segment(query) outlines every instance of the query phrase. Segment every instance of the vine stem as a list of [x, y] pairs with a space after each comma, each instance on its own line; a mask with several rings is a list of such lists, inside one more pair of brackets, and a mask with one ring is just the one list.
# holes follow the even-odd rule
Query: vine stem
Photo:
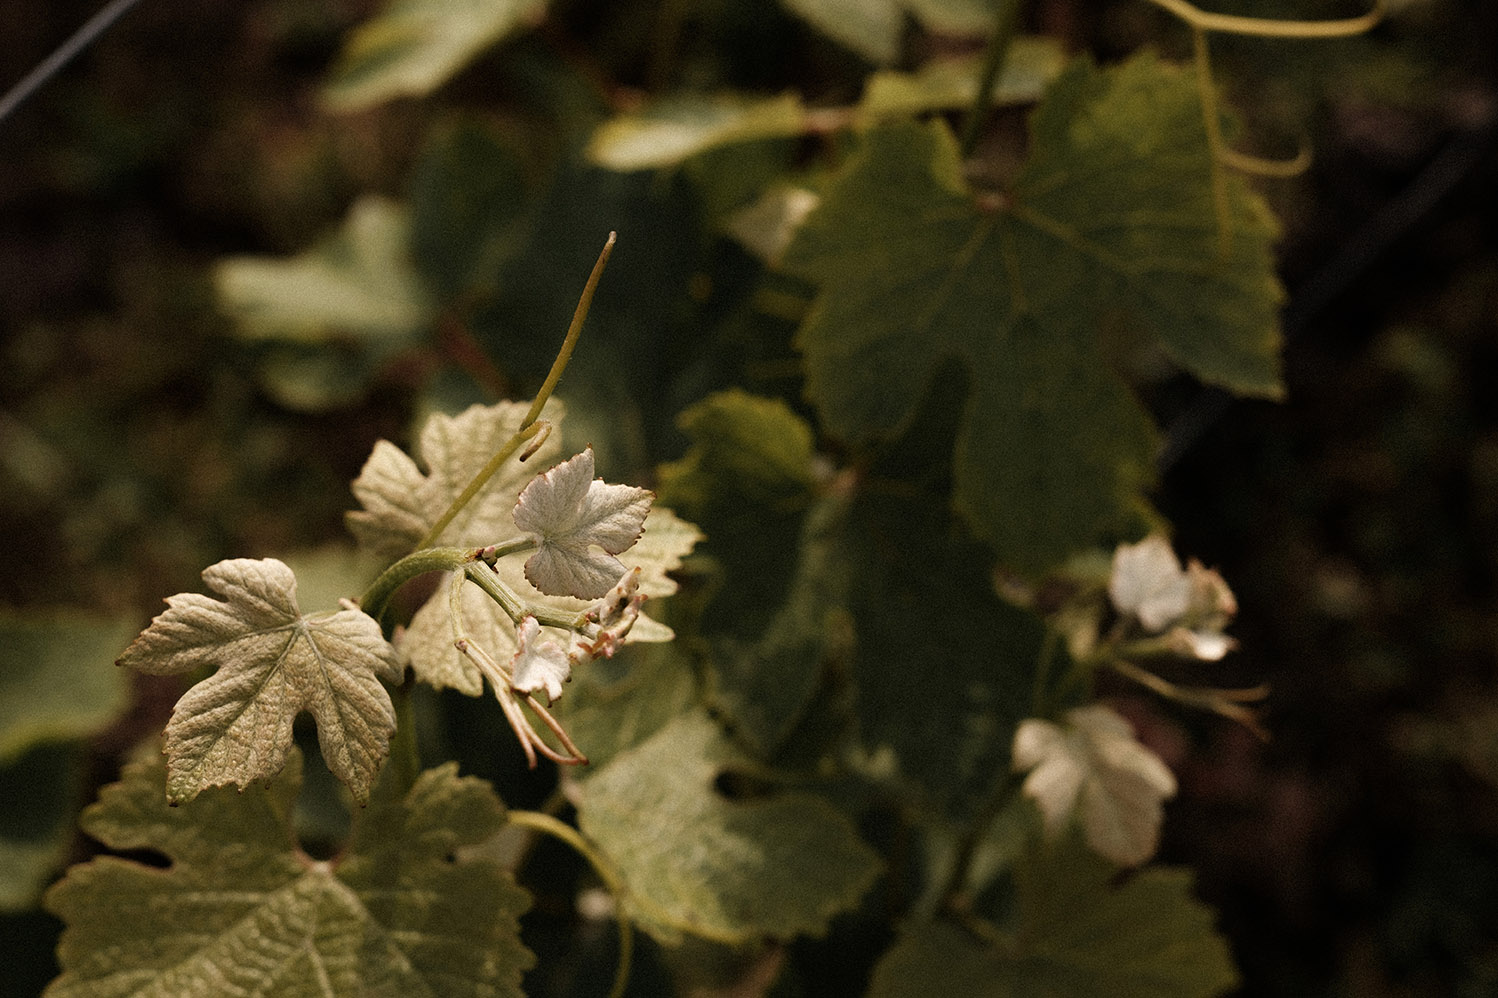
[[994, 29], [987, 46], [976, 96], [966, 116], [960, 141], [961, 156], [964, 160], [973, 154], [980, 136], [982, 124], [991, 107], [995, 90], [1020, 22], [1019, 15], [1023, 0], [1001, 0]]
[[451, 522], [525, 442], [539, 431], [538, 419], [544, 406], [551, 396], [571, 357], [591, 305], [597, 286], [617, 238], [616, 232], [611, 232], [590, 274], [561, 348], [542, 386], [522, 422], [509, 440], [474, 477], [437, 520], [418, 546], [424, 548], [434, 544]]
[[[622, 880], [605, 859], [576, 829], [549, 814], [536, 811], [512, 810], [508, 812], [508, 822], [555, 838], [572, 848], [588, 862], [617, 901], [621, 903], [626, 893]], [[633, 923], [623, 911], [618, 911], [616, 917], [619, 933], [620, 956], [619, 963], [609, 998], [622, 998], [630, 975], [633, 953]]]
[[1364, 33], [1379, 23], [1385, 13], [1383, 0], [1374, 0], [1369, 13], [1353, 18], [1319, 21], [1269, 19], [1207, 12], [1184, 0], [1147, 0], [1152, 4], [1170, 13], [1197, 30], [1266, 38], [1305, 39], [1323, 39], [1355, 36]]
[[361, 597], [358, 602], [363, 612], [377, 620], [381, 619], [391, 597], [404, 584], [417, 576], [431, 572], [448, 571], [457, 568], [470, 560], [472, 550], [453, 547], [432, 548], [425, 547], [397, 561], [378, 576]]

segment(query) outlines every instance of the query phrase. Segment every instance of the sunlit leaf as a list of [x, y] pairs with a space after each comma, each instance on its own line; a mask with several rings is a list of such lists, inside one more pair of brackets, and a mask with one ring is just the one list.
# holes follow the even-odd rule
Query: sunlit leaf
[[357, 110], [402, 96], [423, 96], [433, 91], [470, 62], [478, 53], [542, 16], [547, 0], [388, 0], [381, 13], [355, 29], [334, 66], [324, 94], [327, 103], [336, 110]]
[[354, 609], [303, 616], [296, 602], [296, 578], [285, 564], [275, 560], [236, 559], [217, 563], [202, 572], [206, 585], [225, 600], [189, 593], [168, 598], [168, 608], [125, 651], [118, 662], [150, 675], [179, 674], [211, 667], [217, 671], [190, 689], [178, 702], [166, 731], [166, 753], [170, 762], [168, 797], [174, 804], [191, 800], [206, 787], [232, 783], [243, 787], [279, 772], [291, 747], [293, 720], [304, 709], [317, 720], [320, 747], [329, 767], [362, 803], [387, 752], [395, 724], [394, 708], [381, 680], [398, 681], [399, 665], [394, 649], [384, 640], [378, 622]]
[[882, 64], [893, 62], [898, 55], [900, 38], [904, 24], [904, 13], [900, 0], [780, 0], [785, 7], [804, 19], [818, 30], [872, 62]]
[[1176, 794], [1176, 778], [1157, 755], [1138, 742], [1129, 723], [1106, 705], [1093, 704], [1068, 711], [1063, 724], [1032, 718], [1024, 720], [1016, 730], [1013, 753], [1015, 771], [1028, 772], [1022, 791], [1037, 803], [1052, 837], [1067, 827], [1075, 815], [1080, 822], [1085, 839], [1094, 851], [1122, 867], [1139, 865], [1154, 855], [1163, 819], [1163, 801]]
[[588, 449], [535, 478], [519, 495], [513, 516], [516, 527], [535, 538], [539, 548], [525, 563], [526, 578], [542, 593], [592, 599], [604, 596], [625, 573], [625, 566], [616, 558], [640, 538], [653, 496], [647, 489], [608, 483], [595, 477], [592, 449]]
[[[392, 559], [410, 553], [469, 483], [519, 428], [529, 406], [505, 401], [492, 406], [475, 405], [458, 415], [433, 414], [423, 427], [417, 452], [427, 469], [424, 474], [414, 459], [388, 441], [379, 440], [351, 488], [364, 509], [348, 512], [346, 522], [361, 544]], [[553, 434], [524, 464], [515, 456], [494, 475], [437, 539], [438, 544], [480, 547], [517, 536], [511, 515], [518, 495], [528, 482], [554, 458], [560, 448]], [[556, 424], [564, 415], [561, 403], [551, 401], [542, 416]]]
[[[901, 432], [930, 392], [967, 392], [967, 413], [954, 443], [955, 502], [978, 534], [1015, 567], [1039, 570], [1131, 523], [1150, 474], [1155, 435], [1142, 409], [1106, 362], [1101, 330], [1127, 319], [1154, 333], [1162, 347], [1194, 375], [1238, 391], [1276, 396], [1279, 292], [1269, 251], [1275, 228], [1264, 204], [1237, 178], [1225, 177], [1232, 225], [1225, 245], [1213, 206], [1212, 171], [1192, 74], [1145, 54], [1106, 71], [1080, 59], [1057, 80], [1032, 118], [1029, 159], [1010, 192], [984, 193], [968, 187], [953, 138], [942, 122], [876, 128], [785, 252], [784, 266], [821, 290], [797, 337], [806, 358], [808, 386], [828, 430], [851, 441], [875, 441]], [[968, 375], [961, 384], [933, 384], [958, 361]]]
[[1021, 863], [1016, 869], [1017, 919], [1007, 946], [946, 923], [921, 923], [908, 928], [875, 967], [869, 998], [914, 998], [934, 994], [984, 998], [1033, 998], [1038, 995], [1072, 998], [1213, 998], [1238, 983], [1227, 945], [1213, 930], [1211, 911], [1191, 897], [1191, 873], [1179, 869], [1146, 869], [1116, 888], [1110, 884], [1112, 868], [1074, 847], [1061, 847]]
[[677, 718], [644, 743], [617, 756], [584, 783], [579, 818], [583, 832], [599, 844], [625, 879], [627, 911], [646, 927], [668, 939], [683, 931], [723, 941], [745, 941], [764, 935], [784, 938], [803, 933], [821, 934], [832, 916], [855, 905], [878, 873], [878, 861], [845, 818], [818, 797], [800, 792], [776, 792], [743, 800], [727, 799], [715, 783], [721, 773], [744, 762], [707, 716], [697, 711]]
[[388, 347], [408, 340], [430, 323], [434, 307], [412, 264], [409, 251], [409, 224], [405, 208], [382, 198], [366, 197], [353, 204], [342, 227], [306, 252], [290, 258], [251, 256], [230, 257], [215, 265], [214, 280], [220, 306], [236, 322], [242, 337], [316, 343], [338, 338], [353, 338]]
[[335, 860], [315, 861], [298, 851], [288, 820], [300, 786], [300, 757], [293, 753], [285, 770], [272, 783], [243, 791], [209, 790], [181, 809], [166, 806], [161, 761], [128, 765], [122, 782], [106, 788], [84, 817], [85, 829], [114, 850], [157, 850], [171, 863], [165, 870], [107, 855], [76, 867], [47, 894], [47, 907], [68, 923], [58, 951], [63, 973], [48, 989], [47, 998], [96, 998], [133, 995], [221, 995], [241, 990], [281, 998], [339, 995], [519, 998], [521, 974], [533, 961], [518, 937], [518, 919], [529, 899], [504, 871], [484, 860], [453, 860], [454, 850], [486, 840], [503, 826], [503, 808], [486, 783], [457, 776], [455, 764], [428, 771], [401, 798], [379, 791], [370, 807], [359, 814], [352, 846]]
[[[882, 118], [911, 115], [970, 106], [976, 99], [978, 85], [982, 72], [981, 56], [934, 59], [913, 72], [882, 70], [870, 75], [856, 110], [861, 123], [873, 124]], [[1027, 36], [1014, 39], [1007, 54], [1002, 72], [994, 86], [991, 99], [995, 104], [1023, 103], [1038, 100], [1047, 86], [1062, 70], [1066, 56], [1055, 39]]]
[[735, 97], [694, 95], [677, 97], [650, 105], [644, 110], [617, 117], [601, 125], [591, 139], [586, 154], [596, 163], [614, 170], [629, 171], [671, 166], [713, 148], [760, 139], [795, 136], [804, 131], [806, 110], [797, 95], [787, 94], [780, 97], [752, 100]]

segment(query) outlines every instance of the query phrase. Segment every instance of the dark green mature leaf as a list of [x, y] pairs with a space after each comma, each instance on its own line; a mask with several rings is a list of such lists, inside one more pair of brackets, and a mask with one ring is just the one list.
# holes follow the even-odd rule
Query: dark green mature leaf
[[543, 14], [547, 0], [389, 0], [381, 13], [355, 30], [334, 67], [324, 95], [329, 105], [337, 110], [357, 110], [403, 96], [425, 96], [467, 65], [477, 54]]
[[934, 994], [998, 998], [1212, 998], [1238, 983], [1226, 943], [1213, 931], [1211, 911], [1190, 896], [1192, 875], [1187, 870], [1147, 868], [1117, 888], [1109, 884], [1113, 869], [1072, 843], [1030, 858], [1016, 868], [1018, 915], [1013, 937], [1007, 946], [978, 938], [962, 928], [937, 922], [909, 928], [875, 967], [869, 998], [911, 998]]
[[201, 573], [208, 587], [226, 598], [221, 600], [190, 592], [168, 598], [168, 607], [124, 652], [118, 663], [152, 675], [174, 675], [211, 667], [215, 673], [198, 683], [179, 700], [166, 730], [166, 753], [170, 760], [168, 795], [173, 804], [192, 800], [203, 788], [231, 783], [243, 786], [278, 773], [292, 745], [293, 721], [303, 709], [311, 713], [318, 723], [319, 744], [328, 766], [362, 804], [388, 749], [396, 721], [393, 705], [380, 679], [399, 681], [400, 668], [395, 650], [384, 640], [379, 623], [355, 608], [304, 616], [298, 607], [295, 576], [285, 564], [274, 559], [232, 559], [210, 566]]
[[619, 755], [584, 784], [579, 816], [581, 829], [603, 849], [623, 877], [629, 893], [624, 902], [629, 913], [651, 931], [669, 940], [682, 931], [726, 942], [744, 942], [765, 935], [784, 938], [803, 933], [821, 934], [832, 916], [855, 905], [878, 873], [878, 861], [846, 819], [818, 796], [797, 792], [779, 792], [740, 801], [726, 798], [715, 785], [720, 773], [747, 763], [706, 714], [695, 712], [679, 716], [644, 744]]
[[76, 867], [46, 895], [48, 908], [68, 923], [58, 950], [64, 973], [47, 989], [47, 998], [121, 998], [151, 995], [219, 995], [243, 990], [271, 998], [350, 996], [489, 998], [520, 995], [520, 976], [533, 960], [518, 938], [518, 920], [529, 898], [500, 868], [482, 860], [452, 860], [454, 849], [487, 840], [504, 824], [503, 807], [483, 781], [457, 777], [454, 763], [425, 773], [397, 800], [385, 787], [359, 819], [352, 847], [335, 861], [314, 861], [297, 850], [288, 821], [300, 786], [300, 755], [272, 783], [243, 791], [209, 790], [185, 808], [169, 808], [164, 800], [165, 765], [159, 760], [133, 764], [84, 814], [85, 829], [114, 850], [157, 849], [172, 863], [165, 871], [107, 855]]
[[713, 503], [741, 501], [771, 506], [779, 511], [795, 510], [806, 505], [813, 485], [814, 442], [811, 428], [780, 400], [757, 397], [736, 388], [716, 393], [684, 410], [678, 417], [678, 425], [693, 441], [684, 458], [660, 466], [658, 492], [661, 501], [699, 518], [710, 514]]
[[1059, 78], [1033, 116], [1030, 158], [1009, 193], [977, 193], [964, 181], [956, 144], [943, 124], [897, 124], [876, 129], [785, 252], [786, 269], [819, 285], [821, 292], [797, 336], [806, 357], [808, 389], [829, 431], [856, 442], [890, 437], [905, 428], [928, 393], [956, 391], [956, 385], [933, 383], [950, 358], [967, 371], [967, 414], [954, 441], [955, 501], [980, 537], [994, 545], [1006, 563], [1040, 570], [1126, 524], [1148, 479], [1155, 438], [1147, 417], [1106, 362], [1100, 331], [1119, 318], [1147, 328], [1174, 359], [1204, 380], [1267, 397], [1278, 394], [1276, 308], [1281, 296], [1269, 252], [1275, 228], [1262, 202], [1236, 177], [1224, 177], [1232, 225], [1224, 244], [1214, 211], [1211, 166], [1192, 74], [1146, 55], [1107, 71], [1080, 60]]
[[417, 162], [411, 183], [411, 249], [419, 270], [444, 302], [457, 303], [468, 295], [491, 288], [501, 264], [518, 234], [514, 231], [525, 203], [526, 187], [523, 166], [516, 152], [495, 130], [476, 120], [462, 120], [440, 130]]
[[870, 490], [856, 501], [847, 518], [845, 548], [851, 560], [849, 604], [858, 637], [854, 665], [860, 735], [869, 753], [892, 752], [898, 775], [920, 814], [932, 820], [965, 821], [1009, 769], [1014, 727], [1031, 709], [1031, 689], [1044, 644], [1044, 628], [1037, 618], [996, 598], [992, 588], [991, 555], [964, 535], [935, 497], [887, 495]]
[[66, 851], [72, 839], [84, 779], [83, 748], [75, 743], [39, 744], [18, 758], [0, 766], [0, 799], [7, 803], [0, 811], [0, 911], [13, 911], [31, 907], [54, 872], [65, 862]]

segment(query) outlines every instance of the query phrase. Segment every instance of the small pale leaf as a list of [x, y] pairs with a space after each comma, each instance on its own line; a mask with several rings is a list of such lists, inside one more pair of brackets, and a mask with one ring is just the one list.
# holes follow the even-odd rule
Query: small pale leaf
[[525, 575], [540, 592], [594, 600], [606, 595], [627, 569], [614, 555], [624, 552], [640, 538], [653, 496], [648, 490], [624, 485], [611, 485], [593, 477], [594, 463], [591, 447], [536, 478], [521, 492], [514, 511], [514, 525], [537, 540], [540, 549], [526, 561]]
[[149, 674], [176, 674], [211, 667], [218, 671], [192, 688], [179, 700], [166, 730], [166, 753], [170, 761], [168, 795], [173, 804], [193, 799], [203, 788], [232, 783], [243, 787], [279, 772], [291, 747], [293, 720], [303, 709], [317, 720], [321, 749], [330, 769], [363, 803], [395, 729], [395, 711], [380, 678], [397, 682], [401, 670], [395, 650], [384, 640], [378, 622], [354, 609], [303, 616], [297, 605], [295, 576], [285, 564], [275, 560], [237, 559], [216, 563], [201, 574], [210, 589], [226, 597], [222, 601], [198, 594], [181, 594], [167, 599], [168, 607], [124, 652], [119, 663]]
[[676, 98], [607, 121], [595, 131], [586, 153], [597, 164], [620, 172], [674, 166], [691, 157], [721, 146], [761, 139], [796, 136], [805, 128], [805, 109], [794, 93], [779, 97], [752, 101], [734, 97], [691, 96]]

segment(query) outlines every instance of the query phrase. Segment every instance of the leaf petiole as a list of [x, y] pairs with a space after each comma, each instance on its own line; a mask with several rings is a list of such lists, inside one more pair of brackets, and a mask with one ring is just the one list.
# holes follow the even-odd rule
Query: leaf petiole
[[1001, 0], [994, 30], [986, 49], [976, 96], [965, 117], [960, 143], [961, 155], [964, 160], [971, 155], [977, 146], [982, 124], [991, 107], [993, 94], [1003, 70], [1011, 44], [1017, 32], [1023, 0]]

